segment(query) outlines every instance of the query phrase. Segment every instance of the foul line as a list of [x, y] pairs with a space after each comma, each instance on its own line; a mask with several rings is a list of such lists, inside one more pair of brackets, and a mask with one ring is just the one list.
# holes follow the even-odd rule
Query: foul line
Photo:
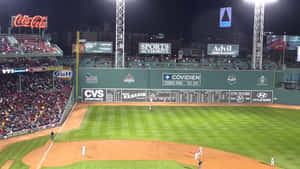
[[[54, 141], [52, 140], [50, 145], [47, 150], [44, 154], [44, 155], [37, 168], [38, 169], [40, 169], [48, 154], [52, 147], [54, 143]], [[65, 125], [68, 121], [72, 114], [74, 109], [77, 105], [77, 104], [76, 102], [74, 106], [73, 106], [71, 111], [67, 118], [59, 130], [57, 134], [57, 136], [60, 134], [63, 129]]]

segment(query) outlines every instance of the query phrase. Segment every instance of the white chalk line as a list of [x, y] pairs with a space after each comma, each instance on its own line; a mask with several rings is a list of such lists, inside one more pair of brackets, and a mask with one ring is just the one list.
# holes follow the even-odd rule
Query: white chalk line
[[[38, 169], [40, 169], [47, 156], [51, 149], [54, 143], [54, 141], [52, 140], [50, 145], [47, 150], [44, 154], [44, 155], [41, 160], [37, 168]], [[77, 106], [77, 103], [75, 103], [75, 104], [72, 108], [72, 109], [67, 118], [59, 130], [57, 134], [58, 137], [59, 132], [60, 134], [63, 129], [66, 123], [67, 123], [73, 112], [75, 107]]]

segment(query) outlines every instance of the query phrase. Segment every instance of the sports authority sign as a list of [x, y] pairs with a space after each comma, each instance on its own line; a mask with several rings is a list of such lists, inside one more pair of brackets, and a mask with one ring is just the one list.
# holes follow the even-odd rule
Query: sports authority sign
[[162, 85], [165, 86], [201, 86], [201, 74], [199, 73], [162, 73]]
[[16, 27], [17, 28], [21, 27], [35, 29], [46, 29], [48, 25], [48, 17], [46, 16], [42, 16], [38, 15], [31, 17], [29, 15], [25, 15], [19, 14], [16, 16], [12, 16], [11, 19], [12, 17], [11, 21], [12, 27]]
[[82, 101], [85, 102], [104, 102], [106, 101], [105, 97], [106, 99], [106, 93], [105, 89], [82, 89]]
[[171, 54], [171, 44], [169, 43], [139, 43], [139, 54]]

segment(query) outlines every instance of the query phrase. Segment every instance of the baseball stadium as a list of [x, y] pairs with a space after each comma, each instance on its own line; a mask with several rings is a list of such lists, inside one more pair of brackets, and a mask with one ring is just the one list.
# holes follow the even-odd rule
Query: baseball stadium
[[[201, 16], [215, 19], [219, 23], [208, 26], [212, 32], [216, 30], [213, 35], [200, 34], [205, 38], [192, 43], [188, 41], [168, 36], [168, 32], [155, 34], [151, 33], [135, 33], [129, 25], [125, 11], [132, 9], [130, 0], [116, 0], [107, 5], [115, 11], [110, 23], [103, 23], [104, 29], [100, 31], [92, 28], [78, 27], [76, 31], [56, 32], [51, 27], [57, 18], [51, 18], [54, 14], [43, 15], [43, 5], [37, 3], [34, 8], [40, 5], [41, 9], [32, 11], [16, 8], [8, 8], [5, 16], [9, 26], [0, 30], [0, 169], [300, 169], [300, 36], [285, 34], [271, 34], [264, 32], [264, 7], [272, 6], [271, 0], [254, 0], [250, 2], [240, 2], [251, 7], [250, 13], [254, 22], [250, 37], [244, 36], [235, 27], [239, 24], [235, 4], [227, 3], [213, 7], [202, 7], [215, 14]], [[53, 2], [44, 1], [46, 6]], [[115, 28], [111, 28], [110, 24], [114, 24]]]

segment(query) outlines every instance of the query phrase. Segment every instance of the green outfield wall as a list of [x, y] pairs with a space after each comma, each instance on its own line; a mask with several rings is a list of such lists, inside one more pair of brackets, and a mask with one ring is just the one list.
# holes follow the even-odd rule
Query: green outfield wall
[[282, 104], [293, 105], [300, 105], [300, 90], [292, 90], [278, 89], [274, 89], [274, 103]]
[[[222, 101], [226, 103], [231, 103], [231, 99], [242, 97], [246, 98], [251, 96], [250, 103], [257, 97], [256, 94], [263, 94], [260, 92], [264, 92], [271, 96], [270, 91], [272, 91], [273, 102], [283, 104], [300, 105], [300, 90], [287, 90], [283, 88], [283, 83], [293, 72], [293, 77], [297, 77], [300, 70], [296, 69], [283, 71], [228, 71], [198, 70], [177, 70], [151, 69], [111, 69], [87, 68], [81, 67], [79, 70], [79, 89], [78, 93], [82, 98], [82, 92], [86, 89], [99, 89], [103, 90], [105, 96], [107, 95], [106, 102], [107, 99], [116, 101], [123, 97], [123, 101], [128, 96], [122, 96], [126, 93], [130, 93], [130, 96], [143, 95], [140, 99], [140, 101], [150, 101], [142, 94], [145, 93], [148, 98], [152, 92], [156, 92], [155, 96], [160, 96], [163, 98], [164, 93], [168, 93], [164, 97], [169, 98], [174, 97], [174, 100], [183, 100], [182, 96], [190, 98], [185, 100], [190, 100], [194, 103], [210, 102], [216, 98], [220, 99], [223, 95], [230, 98]], [[202, 100], [207, 94], [208, 101]], [[199, 99], [197, 100], [192, 98], [194, 94]], [[174, 90], [169, 92], [166, 90]], [[236, 92], [238, 93], [236, 97]]]
[[[79, 89], [84, 88], [126, 88], [149, 89], [217, 89], [240, 90], [269, 90], [274, 88], [275, 73], [270, 71], [202, 71], [180, 70], [160, 70], [130, 69], [119, 70], [111, 69], [102, 69], [80, 68], [79, 73]], [[169, 80], [167, 77], [171, 76]]]

